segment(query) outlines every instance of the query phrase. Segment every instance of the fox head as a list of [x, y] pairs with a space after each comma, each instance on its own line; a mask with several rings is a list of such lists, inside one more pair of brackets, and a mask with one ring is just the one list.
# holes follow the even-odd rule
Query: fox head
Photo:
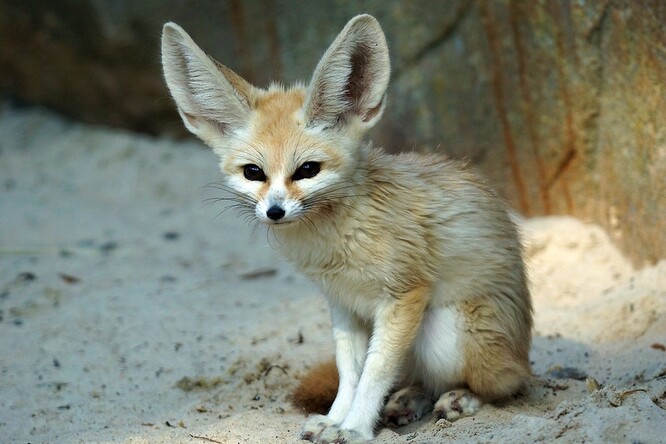
[[212, 148], [220, 158], [220, 166], [226, 177], [227, 187], [238, 207], [249, 212], [260, 221], [272, 225], [286, 224], [323, 214], [339, 200], [352, 193], [362, 155], [361, 142], [363, 136], [380, 118], [384, 108], [390, 70], [388, 49], [384, 35], [376, 19], [368, 15], [360, 15], [350, 20], [319, 61], [309, 86], [297, 85], [288, 89], [274, 84], [265, 89], [253, 86], [227, 67], [207, 56], [181, 27], [173, 23], [164, 24], [162, 39], [162, 62], [165, 79], [186, 128]]

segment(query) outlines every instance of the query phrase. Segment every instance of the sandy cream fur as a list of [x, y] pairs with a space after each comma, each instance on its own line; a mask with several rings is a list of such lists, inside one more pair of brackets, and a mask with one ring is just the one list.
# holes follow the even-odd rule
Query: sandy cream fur
[[[340, 381], [337, 396], [328, 415], [309, 419], [302, 436], [316, 442], [355, 442], [371, 439], [386, 395], [393, 389], [408, 385], [418, 386], [435, 398], [447, 391], [464, 386], [485, 401], [514, 394], [530, 376], [528, 356], [532, 320], [530, 300], [518, 236], [501, 199], [460, 165], [437, 155], [404, 154], [392, 156], [361, 141], [364, 134], [381, 116], [389, 74], [388, 49], [377, 21], [366, 15], [351, 20], [323, 56], [308, 87], [258, 89], [205, 55], [176, 24], [165, 24], [162, 47], [165, 78], [187, 127], [215, 149], [237, 205], [272, 228], [283, 254], [320, 285], [330, 304]], [[294, 172], [304, 161], [320, 163], [322, 169], [314, 178], [295, 180]], [[258, 165], [266, 175], [266, 181], [249, 181], [242, 174], [247, 164]], [[276, 204], [285, 210], [285, 216], [276, 222], [266, 216], [268, 208]], [[460, 397], [448, 396], [436, 405], [449, 405]], [[467, 404], [478, 407], [478, 402], [466, 396]]]

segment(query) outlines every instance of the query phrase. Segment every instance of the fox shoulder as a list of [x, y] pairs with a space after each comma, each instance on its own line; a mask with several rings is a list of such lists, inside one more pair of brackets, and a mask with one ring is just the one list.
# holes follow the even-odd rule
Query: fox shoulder
[[319, 364], [311, 369], [301, 380], [299, 384], [292, 394], [291, 399], [292, 405], [303, 412], [309, 414], [314, 413], [323, 414], [327, 414], [337, 394], [339, 379], [337, 368], [334, 361], [330, 360]]

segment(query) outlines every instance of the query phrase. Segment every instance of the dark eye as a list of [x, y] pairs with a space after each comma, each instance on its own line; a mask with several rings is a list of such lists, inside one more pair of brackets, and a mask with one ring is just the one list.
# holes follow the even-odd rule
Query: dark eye
[[262, 181], [260, 182], [266, 181], [266, 177], [262, 169], [258, 166], [254, 164], [248, 164], [243, 167], [243, 173], [245, 178], [251, 181]]
[[311, 178], [316, 176], [320, 171], [320, 162], [309, 161], [302, 164], [295, 172], [292, 178], [297, 181], [298, 180]]

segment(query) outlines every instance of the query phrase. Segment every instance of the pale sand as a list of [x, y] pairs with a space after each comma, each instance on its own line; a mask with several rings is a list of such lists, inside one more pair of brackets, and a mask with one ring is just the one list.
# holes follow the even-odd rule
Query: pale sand
[[[201, 186], [220, 179], [214, 155], [194, 142], [180, 143], [74, 124], [44, 112], [3, 110], [0, 116], [0, 442], [55, 442], [208, 443], [203, 437], [224, 443], [295, 443], [304, 417], [289, 405], [287, 398], [305, 367], [332, 356], [330, 325], [324, 299], [314, 285], [285, 265], [269, 244], [276, 241], [230, 212], [217, 216], [224, 206], [201, 204], [204, 199], [221, 195], [219, 191]], [[599, 227], [566, 217], [531, 219], [523, 222], [533, 287], [536, 323], [532, 360], [539, 380], [526, 395], [496, 406], [487, 405], [475, 416], [451, 424], [428, 419], [402, 429], [381, 429], [377, 443], [484, 442], [666, 442], [666, 261], [635, 271]], [[176, 385], [184, 376], [204, 386], [185, 391]], [[595, 378], [603, 388], [589, 393], [584, 376]]]

